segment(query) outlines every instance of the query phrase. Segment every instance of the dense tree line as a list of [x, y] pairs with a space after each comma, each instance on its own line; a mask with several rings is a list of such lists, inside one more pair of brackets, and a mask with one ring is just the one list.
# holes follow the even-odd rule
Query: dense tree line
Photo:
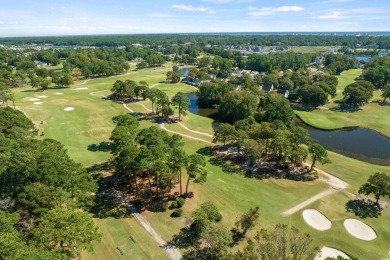
[[364, 70], [363, 71], [363, 78], [368, 81], [372, 83], [375, 87], [380, 88], [384, 87], [385, 85], [390, 83], [390, 58], [388, 57], [377, 57], [367, 64], [366, 65]]
[[0, 155], [2, 162], [0, 169], [0, 251], [1, 259], [65, 259], [78, 256], [82, 250], [92, 250], [92, 241], [100, 239], [100, 235], [90, 215], [86, 212], [93, 203], [93, 194], [97, 188], [96, 184], [92, 178], [81, 165], [74, 162], [67, 153], [62, 144], [52, 139], [37, 140], [33, 138], [37, 132], [32, 122], [26, 118], [22, 112], [6, 107], [0, 109]]
[[[116, 126], [112, 132], [110, 140], [112, 141], [114, 156], [114, 164], [116, 173], [121, 182], [131, 184], [132, 191], [138, 197], [146, 199], [156, 198], [160, 200], [164, 197], [165, 193], [170, 191], [177, 182], [180, 188], [180, 195], [184, 194], [188, 194], [190, 181], [201, 183], [206, 181], [207, 172], [203, 168], [205, 165], [205, 158], [201, 155], [197, 154], [189, 155], [183, 150], [184, 143], [181, 136], [177, 135], [170, 136], [167, 132], [154, 126], [139, 130], [139, 123], [136, 118], [128, 114], [114, 117], [113, 120]], [[183, 189], [184, 179], [184, 172], [187, 172], [187, 179], [185, 183], [185, 193]], [[146, 183], [141, 181], [146, 179]]]
[[236, 147], [238, 155], [244, 154], [247, 158], [250, 165], [255, 167], [260, 159], [267, 161], [274, 161], [281, 165], [289, 161], [292, 165], [301, 166], [309, 154], [312, 156], [313, 165], [310, 167], [313, 168], [316, 162], [327, 163], [327, 152], [323, 147], [317, 144], [311, 144], [310, 136], [306, 130], [300, 127], [287, 128], [280, 120], [275, 120], [271, 123], [264, 121], [258, 124], [253, 118], [249, 118], [238, 121], [233, 125], [225, 123], [222, 123], [215, 132], [213, 142], [222, 142], [224, 145], [233, 143]]
[[144, 35], [117, 35], [83, 36], [65, 36], [58, 37], [54, 36], [38, 37], [9, 37], [0, 39], [0, 43], [8, 45], [25, 44], [42, 44], [65, 45], [76, 45], [101, 47], [108, 46], [115, 47], [138, 43], [150, 45], [164, 45], [177, 44], [181, 45], [190, 42], [199, 46], [216, 45], [245, 45], [288, 46], [341, 46], [352, 47], [374, 45], [381, 49], [390, 49], [389, 36], [362, 36], [358, 37], [352, 36], [309, 35], [271, 35], [219, 34], [148, 34]]

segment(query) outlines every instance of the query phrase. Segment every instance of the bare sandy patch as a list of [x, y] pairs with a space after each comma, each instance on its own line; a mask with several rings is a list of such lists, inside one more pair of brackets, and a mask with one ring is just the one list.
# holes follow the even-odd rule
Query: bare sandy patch
[[306, 209], [308, 210], [304, 210], [302, 214], [304, 219], [308, 225], [309, 225], [315, 229], [322, 231], [330, 229], [332, 225], [331, 221], [327, 218], [320, 212], [314, 209]]
[[49, 96], [43, 95], [39, 96], [37, 97], [39, 98], [47, 98]]
[[64, 108], [64, 111], [71, 111], [75, 109], [74, 107], [68, 107]]
[[82, 88], [76, 88], [73, 90], [87, 90], [89, 88], [85, 87], [80, 87]]
[[32, 104], [39, 105], [45, 103], [43, 102], [35, 102]]
[[376, 238], [377, 237], [376, 233], [373, 228], [372, 228], [363, 222], [355, 219], [346, 219], [343, 224], [344, 224], [345, 229], [347, 230], [349, 234], [359, 239], [364, 240], [372, 240]]
[[33, 101], [39, 101], [41, 99], [37, 98], [31, 98], [28, 100]]
[[57, 92], [53, 94], [57, 95], [62, 95], [64, 93]]
[[315, 260], [324, 260], [329, 257], [336, 258], [338, 257], [336, 256], [342, 256], [343, 258], [350, 259], [350, 258], [348, 255], [341, 251], [334, 248], [332, 248], [324, 246], [325, 247], [322, 247], [320, 252], [315, 258]]

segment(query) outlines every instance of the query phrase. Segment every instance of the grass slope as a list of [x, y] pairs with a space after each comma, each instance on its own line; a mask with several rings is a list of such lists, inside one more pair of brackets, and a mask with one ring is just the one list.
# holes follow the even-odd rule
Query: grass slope
[[374, 91], [374, 96], [370, 103], [366, 105], [357, 111], [351, 112], [344, 112], [332, 110], [338, 106], [336, 102], [342, 98], [342, 92], [347, 85], [354, 82], [357, 77], [361, 74], [362, 69], [353, 69], [344, 72], [343, 75], [338, 76], [339, 81], [337, 97], [324, 107], [327, 109], [317, 109], [313, 111], [300, 111], [296, 110], [295, 112], [305, 123], [319, 128], [330, 129], [352, 126], [358, 126], [372, 129], [390, 137], [390, 119], [389, 121], [390, 106], [382, 106], [378, 101], [383, 100], [380, 96], [381, 92], [378, 90]]
[[168, 255], [165, 253], [155, 241], [151, 239], [149, 233], [140, 226], [135, 219], [131, 218], [121, 219], [115, 219], [109, 218], [107, 219], [95, 219], [96, 224], [99, 226], [99, 230], [103, 233], [103, 237], [101, 241], [94, 244], [94, 248], [95, 252], [91, 254], [85, 253], [84, 252], [83, 259], [87, 260], [126, 259], [132, 260], [151, 259], [169, 259]]
[[[147, 218], [164, 239], [169, 240], [185, 225], [185, 217], [190, 218], [191, 212], [203, 202], [210, 200], [215, 202], [224, 216], [223, 223], [231, 228], [238, 216], [252, 207], [260, 205], [261, 213], [259, 228], [268, 228], [280, 223], [293, 225], [312, 235], [315, 242], [321, 245], [333, 246], [362, 259], [374, 259], [386, 256], [389, 250], [384, 243], [390, 240], [389, 209], [385, 210], [380, 218], [364, 220], [378, 232], [378, 238], [370, 242], [360, 241], [350, 236], [344, 229], [342, 225], [343, 220], [348, 217], [356, 218], [344, 209], [345, 202], [352, 198], [348, 192], [336, 193], [309, 206], [320, 210], [334, 222], [332, 229], [324, 232], [315, 231], [305, 224], [300, 211], [289, 217], [281, 217], [281, 213], [312, 196], [326, 189], [326, 185], [320, 182], [299, 182], [272, 179], [258, 180], [224, 172], [220, 167], [207, 163], [207, 169], [209, 174], [207, 183], [201, 185], [190, 182], [190, 191], [194, 191], [195, 197], [185, 203], [183, 217], [175, 219], [169, 217], [170, 211], [163, 213], [147, 213]], [[87, 151], [88, 145], [107, 141], [113, 127], [110, 117], [127, 112], [122, 105], [88, 94], [92, 92], [102, 95], [107, 95], [113, 83], [118, 79], [146, 80], [150, 85], [155, 84], [164, 79], [167, 68], [131, 72], [127, 75], [95, 79], [84, 81], [82, 85], [73, 86], [69, 89], [53, 90], [38, 93], [26, 88], [16, 90], [17, 105], [35, 122], [45, 121], [43, 125], [39, 125], [45, 132], [45, 136], [56, 139], [64, 143], [72, 158], [86, 166], [105, 160], [111, 156], [109, 153]], [[120, 247], [124, 251], [126, 259], [164, 259], [165, 253], [133, 219], [97, 219], [96, 221], [104, 235], [102, 241], [95, 244], [95, 255], [83, 257], [87, 259], [117, 259], [121, 257], [116, 247]], [[356, 193], [357, 189], [373, 173], [380, 170], [388, 172], [388, 167], [381, 167], [358, 161], [330, 152], [332, 164], [319, 167], [352, 184], [349, 191]], [[200, 117], [189, 113], [183, 121], [190, 129], [212, 133], [211, 119]], [[155, 87], [165, 90], [170, 97], [179, 91], [194, 92], [192, 87], [180, 84], [160, 84]], [[186, 142], [184, 149], [189, 153], [193, 153], [206, 145], [201, 142], [185, 138]], [[134, 111], [147, 112], [140, 104], [150, 108], [150, 102], [147, 100], [141, 103], [128, 104]], [[46, 99], [42, 98], [43, 105], [35, 105], [29, 99], [41, 95], [48, 95]], [[185, 134], [191, 132], [173, 124], [166, 127]], [[156, 124], [143, 120], [140, 127], [147, 127]], [[68, 112], [62, 110], [68, 106], [74, 106], [76, 110]], [[137, 240], [136, 246], [129, 238], [130, 234]], [[212, 139], [195, 133], [195, 136], [207, 140]], [[74, 90], [85, 86], [89, 90]], [[61, 92], [65, 94], [57, 96], [54, 92]]]

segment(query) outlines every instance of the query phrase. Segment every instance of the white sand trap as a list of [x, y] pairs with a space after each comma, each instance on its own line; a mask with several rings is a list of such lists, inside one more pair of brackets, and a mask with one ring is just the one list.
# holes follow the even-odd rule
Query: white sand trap
[[372, 240], [376, 238], [377, 236], [373, 228], [372, 228], [366, 224], [358, 220], [354, 219], [346, 219], [344, 222], [344, 226], [346, 230], [347, 230], [349, 234], [359, 239], [366, 240]]
[[71, 111], [75, 109], [74, 107], [68, 107], [64, 108], [64, 111]]
[[53, 94], [57, 95], [62, 95], [64, 93], [57, 92]]
[[89, 88], [86, 87], [82, 87], [80, 88], [76, 88], [73, 90], [85, 90]]
[[318, 211], [314, 209], [306, 209], [308, 210], [304, 210], [302, 214], [304, 219], [308, 225], [309, 225], [315, 229], [322, 231], [330, 229], [332, 225], [331, 221], [324, 216], [323, 214]]
[[322, 247], [320, 252], [315, 258], [315, 260], [323, 260], [329, 257], [336, 258], [338, 257], [336, 256], [342, 256], [343, 258], [350, 259], [350, 258], [348, 255], [341, 251], [336, 249], [324, 246], [325, 247]]
[[41, 99], [37, 98], [31, 98], [28, 100], [33, 101], [39, 101]]
[[39, 105], [45, 103], [43, 102], [35, 102], [32, 104]]
[[42, 96], [38, 96], [38, 98], [47, 98], [49, 96], [43, 95]]

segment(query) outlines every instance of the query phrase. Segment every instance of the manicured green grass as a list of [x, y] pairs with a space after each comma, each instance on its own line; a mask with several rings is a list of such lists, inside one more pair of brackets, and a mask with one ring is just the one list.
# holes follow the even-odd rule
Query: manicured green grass
[[294, 52], [305, 53], [313, 53], [322, 52], [326, 52], [333, 47], [327, 46], [295, 46], [297, 47], [293, 47], [292, 51]]
[[329, 104], [325, 106], [328, 109], [318, 109], [309, 112], [296, 110], [295, 112], [305, 123], [319, 128], [330, 129], [352, 126], [358, 126], [375, 130], [389, 137], [390, 137], [390, 106], [383, 106], [378, 101], [382, 100], [380, 96], [380, 91], [378, 90], [374, 91], [374, 96], [370, 103], [364, 106], [359, 111], [350, 111], [352, 112], [332, 110], [339, 105], [335, 101], [342, 99], [342, 93], [346, 85], [351, 83], [361, 74], [361, 69], [355, 69], [344, 72], [339, 78], [338, 93], [335, 99]]
[[88, 260], [125, 259], [131, 260], [135, 259], [139, 260], [144, 259], [169, 259], [168, 255], [165, 252], [150, 236], [145, 229], [144, 230], [134, 218], [116, 219], [109, 218], [107, 219], [95, 219], [95, 223], [99, 226], [99, 230], [103, 233], [103, 237], [101, 241], [94, 244], [94, 253], [90, 254], [86, 253], [83, 254], [83, 259]]
[[[347, 217], [353, 217], [352, 213], [346, 213], [344, 206], [349, 197], [348, 193], [342, 192], [332, 195], [309, 206], [322, 211], [335, 223], [331, 230], [323, 232], [315, 231], [305, 224], [300, 212], [288, 217], [282, 217], [281, 213], [327, 188], [325, 184], [318, 182], [300, 182], [271, 179], [260, 180], [223, 172], [221, 168], [208, 163], [206, 167], [209, 174], [207, 183], [201, 185], [190, 182], [190, 191], [194, 191], [195, 197], [184, 204], [184, 213], [182, 218], [170, 218], [170, 211], [163, 213], [147, 213], [147, 217], [164, 239], [168, 240], [184, 226], [184, 217], [191, 218], [191, 212], [203, 202], [210, 200], [216, 203], [223, 215], [223, 222], [227, 227], [231, 228], [239, 215], [253, 207], [260, 206], [261, 214], [258, 228], [270, 228], [279, 223], [293, 225], [305, 232], [309, 232], [317, 244], [336, 247], [362, 259], [370, 259], [384, 257], [389, 250], [385, 244], [389, 239], [390, 230], [389, 219], [389, 209], [385, 210], [379, 219], [370, 219], [365, 221], [377, 230], [378, 238], [369, 242], [357, 240], [346, 233], [341, 222]], [[101, 95], [107, 95], [113, 83], [118, 79], [146, 80], [151, 85], [165, 80], [165, 73], [170, 68], [161, 68], [154, 70], [132, 71], [125, 75], [78, 82], [69, 89], [50, 90], [43, 92], [22, 92], [31, 88], [18, 89], [16, 95], [17, 105], [35, 122], [45, 121], [43, 125], [38, 124], [45, 132], [45, 137], [57, 139], [65, 145], [73, 159], [87, 166], [107, 160], [111, 155], [106, 152], [92, 152], [87, 150], [88, 145], [107, 141], [113, 127], [111, 120], [113, 116], [127, 112], [122, 105], [88, 94], [92, 92]], [[104, 234], [102, 242], [95, 244], [95, 259], [117, 259], [121, 257], [116, 247], [122, 247], [128, 259], [164, 259], [165, 254], [133, 219], [107, 220], [95, 220]], [[389, 168], [377, 166], [347, 158], [330, 152], [330, 157], [333, 163], [319, 167], [352, 184], [348, 191], [356, 193], [359, 186], [375, 171], [385, 171]], [[189, 113], [182, 122], [191, 129], [212, 133], [211, 120]], [[179, 91], [186, 92], [194, 92], [192, 87], [180, 84], [161, 84], [156, 86], [172, 96]], [[205, 146], [202, 142], [184, 138], [186, 142], [184, 150], [190, 154]], [[48, 95], [46, 99], [42, 98], [43, 105], [35, 105], [29, 99], [40, 95]], [[193, 134], [177, 125], [166, 125], [169, 129], [186, 134]], [[138, 103], [127, 105], [138, 112], [148, 112]], [[141, 127], [147, 127], [155, 124], [148, 121], [141, 121]], [[75, 111], [64, 112], [63, 108], [74, 105]], [[131, 243], [130, 234], [136, 239], [137, 245]], [[151, 108], [149, 100], [142, 102], [146, 107]], [[198, 138], [212, 140], [205, 136], [194, 134]], [[87, 90], [74, 90], [81, 87], [87, 87]], [[64, 95], [53, 95], [61, 91]], [[349, 118], [352, 113], [348, 113]]]
[[[119, 114], [128, 112], [121, 105], [111, 101], [104, 100], [102, 97], [90, 95], [91, 91], [99, 95], [109, 95], [113, 83], [118, 79], [123, 80], [129, 79], [137, 81], [144, 80], [151, 84], [164, 80], [166, 72], [169, 68], [156, 68], [149, 70], [132, 71], [125, 75], [120, 75], [112, 77], [92, 79], [76, 82], [71, 88], [59, 89], [51, 89], [41, 92], [33, 91], [31, 87], [27, 87], [16, 89], [16, 105], [28, 115], [37, 125], [40, 131], [44, 131], [45, 135], [39, 138], [52, 138], [61, 141], [68, 150], [71, 157], [84, 165], [88, 166], [105, 161], [111, 156], [108, 152], [92, 151], [87, 150], [89, 145], [98, 144], [103, 141], [107, 141], [114, 126], [111, 120], [111, 118]], [[39, 96], [47, 96], [47, 98], [40, 98], [39, 102], [45, 102], [39, 105], [33, 103], [38, 101], [31, 101], [30, 98], [39, 98]], [[74, 107], [74, 111], [63, 111], [67, 107]], [[53, 93], [64, 93], [58, 96]], [[88, 89], [75, 90], [79, 88], [86, 88]], [[40, 124], [43, 120], [44, 124]]]

